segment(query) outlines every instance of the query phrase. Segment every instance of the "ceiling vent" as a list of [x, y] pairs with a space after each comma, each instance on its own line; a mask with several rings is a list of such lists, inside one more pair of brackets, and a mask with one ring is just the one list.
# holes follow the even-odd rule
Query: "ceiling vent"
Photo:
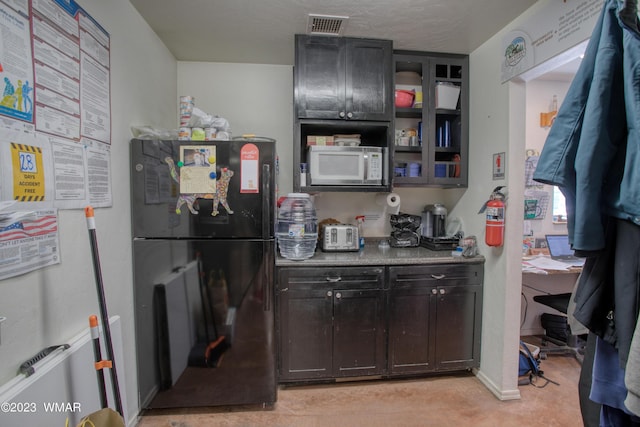
[[349, 17], [343, 16], [315, 15], [311, 13], [308, 17], [308, 24], [307, 33], [311, 35], [323, 35], [340, 36], [344, 34], [344, 28]]

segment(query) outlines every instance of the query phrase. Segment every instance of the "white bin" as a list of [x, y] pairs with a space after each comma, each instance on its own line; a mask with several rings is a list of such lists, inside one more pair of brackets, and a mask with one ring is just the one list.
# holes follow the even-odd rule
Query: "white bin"
[[458, 102], [460, 91], [460, 87], [455, 85], [441, 82], [436, 84], [435, 93], [435, 103], [437, 109], [456, 109]]

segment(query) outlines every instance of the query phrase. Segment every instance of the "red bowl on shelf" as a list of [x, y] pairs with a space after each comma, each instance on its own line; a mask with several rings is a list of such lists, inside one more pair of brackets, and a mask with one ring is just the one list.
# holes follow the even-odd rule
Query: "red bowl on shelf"
[[415, 91], [397, 89], [395, 92], [395, 106], [398, 108], [409, 108], [413, 106], [415, 95]]

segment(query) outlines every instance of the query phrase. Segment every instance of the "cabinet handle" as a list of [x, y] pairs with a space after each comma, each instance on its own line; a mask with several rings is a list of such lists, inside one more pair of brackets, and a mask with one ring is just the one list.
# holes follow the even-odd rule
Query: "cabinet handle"
[[433, 274], [430, 276], [434, 279], [435, 279], [439, 280], [444, 278], [447, 277], [443, 274], [435, 275], [437, 274]]
[[336, 294], [336, 299], [340, 299], [342, 295], [340, 294], [342, 293], [338, 292]]
[[436, 295], [437, 293], [437, 289], [433, 288], [435, 289], [432, 289], [432, 294]]
[[341, 281], [341, 277], [339, 276], [337, 277], [326, 277], [326, 281], [333, 283], [339, 282]]
[[328, 291], [327, 292], [327, 296], [330, 297], [333, 295], [332, 291], [330, 290]]
[[339, 113], [339, 117], [343, 118], [345, 117], [345, 113], [344, 111], [340, 111]]
[[353, 117], [353, 113], [352, 112], [348, 112], [350, 113], [347, 113], [347, 118], [351, 119]]
[[441, 295], [444, 295], [446, 293], [445, 289], [441, 288], [439, 291]]

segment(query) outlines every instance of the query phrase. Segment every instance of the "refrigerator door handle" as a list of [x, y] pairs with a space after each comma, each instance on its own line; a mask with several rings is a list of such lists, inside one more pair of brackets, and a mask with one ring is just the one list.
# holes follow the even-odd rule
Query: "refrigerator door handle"
[[262, 195], [263, 193], [262, 202], [262, 213], [263, 211], [262, 231], [263, 239], [270, 239], [272, 230], [270, 230], [272, 222], [271, 191], [271, 172], [269, 164], [263, 164]]
[[262, 288], [263, 292], [263, 311], [271, 311], [271, 301], [273, 289], [274, 271], [275, 262], [274, 255], [275, 254], [273, 242], [265, 240], [263, 244], [264, 262], [265, 264]]

